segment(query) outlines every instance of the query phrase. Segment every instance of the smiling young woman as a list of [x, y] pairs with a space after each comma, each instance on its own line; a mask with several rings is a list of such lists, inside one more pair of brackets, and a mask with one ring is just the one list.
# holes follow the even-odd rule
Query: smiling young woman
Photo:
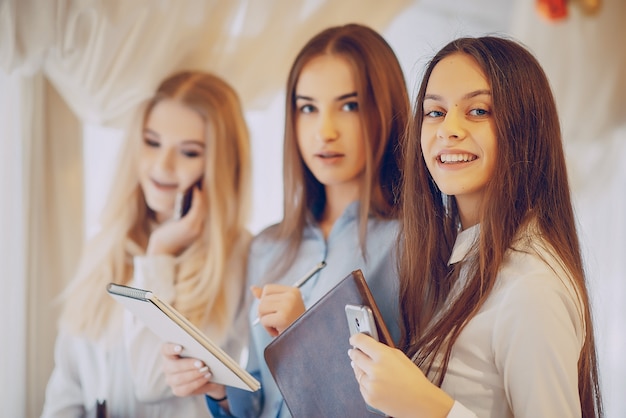
[[350, 354], [365, 402], [393, 417], [460, 417], [602, 417], [593, 326], [570, 193], [557, 111], [548, 80], [536, 59], [525, 48], [513, 41], [496, 37], [460, 38], [443, 47], [428, 64], [416, 99], [415, 114], [405, 149], [400, 269], [400, 300], [402, 316], [402, 351], [389, 348], [364, 335], [356, 335], [349, 341], [355, 348]]

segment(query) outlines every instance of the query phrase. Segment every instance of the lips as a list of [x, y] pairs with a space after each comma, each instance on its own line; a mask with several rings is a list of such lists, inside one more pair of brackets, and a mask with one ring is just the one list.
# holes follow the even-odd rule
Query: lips
[[163, 190], [176, 190], [179, 188], [178, 187], [177, 183], [173, 183], [161, 182], [154, 179], [151, 179], [152, 184], [158, 189]]
[[315, 156], [320, 158], [327, 159], [342, 157], [345, 155], [343, 154], [338, 152], [328, 151], [323, 151], [325, 152], [320, 152], [315, 154]]

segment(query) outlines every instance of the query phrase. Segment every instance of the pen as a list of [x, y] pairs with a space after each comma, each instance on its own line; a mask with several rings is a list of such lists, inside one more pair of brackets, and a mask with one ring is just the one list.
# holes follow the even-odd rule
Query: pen
[[[318, 272], [322, 269], [327, 265], [325, 261], [322, 261], [319, 263], [305, 275], [293, 284], [293, 287], [298, 288], [302, 287], [309, 280]], [[253, 321], [252, 325], [254, 326], [260, 322], [260, 317], [258, 317]]]

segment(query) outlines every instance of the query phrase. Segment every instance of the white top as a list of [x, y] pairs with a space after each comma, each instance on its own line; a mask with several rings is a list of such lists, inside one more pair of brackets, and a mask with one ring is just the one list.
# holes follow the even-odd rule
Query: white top
[[[507, 251], [493, 290], [483, 306], [462, 331], [452, 350], [449, 366], [441, 388], [456, 400], [448, 416], [453, 418], [470, 417], [529, 418], [546, 417], [581, 417], [578, 389], [578, 361], [584, 340], [584, 327], [581, 315], [581, 305], [568, 276], [556, 260], [549, 247], [537, 234], [526, 240], [518, 240], [514, 250]], [[479, 229], [478, 225], [459, 233], [449, 263], [453, 264], [462, 260], [477, 237]], [[468, 279], [462, 274], [460, 284]]]
[[[97, 399], [105, 398], [110, 418], [121, 417], [211, 417], [203, 395], [182, 398], [175, 396], [166, 382], [161, 365], [161, 351], [162, 341], [130, 313], [125, 311], [120, 322], [119, 333], [111, 344], [99, 344], [84, 338], [60, 331], [55, 346], [55, 367], [48, 383], [42, 418], [78, 417], [95, 407]], [[175, 268], [173, 256], [134, 257], [134, 277], [131, 285], [153, 291], [159, 298], [169, 303], [175, 298], [174, 286]], [[246, 237], [246, 245], [238, 248], [239, 254], [234, 254], [229, 264], [228, 305], [240, 307], [232, 311], [246, 311], [242, 303], [243, 287], [245, 280], [245, 255], [250, 237]], [[239, 359], [247, 339], [240, 337], [248, 334], [246, 315], [240, 315], [239, 320], [231, 327], [222, 348], [235, 359]]]

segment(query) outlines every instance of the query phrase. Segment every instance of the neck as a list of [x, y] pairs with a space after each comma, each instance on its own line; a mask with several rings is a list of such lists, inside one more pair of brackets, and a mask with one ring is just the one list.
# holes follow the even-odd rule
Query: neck
[[358, 188], [352, 187], [330, 187], [326, 186], [326, 202], [322, 216], [319, 223], [325, 237], [327, 238], [335, 222], [345, 211], [348, 206], [359, 198], [359, 192]]

